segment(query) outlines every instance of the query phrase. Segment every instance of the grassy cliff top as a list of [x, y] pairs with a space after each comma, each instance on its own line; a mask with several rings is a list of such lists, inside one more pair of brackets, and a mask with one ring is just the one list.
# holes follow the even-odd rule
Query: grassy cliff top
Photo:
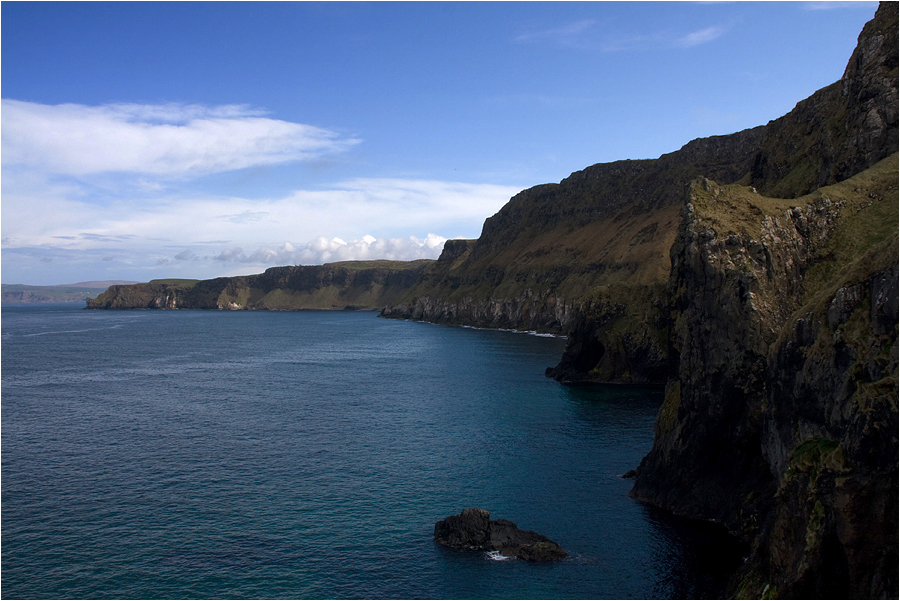
[[897, 228], [898, 153], [894, 153], [868, 169], [842, 182], [821, 188], [807, 195], [793, 199], [772, 198], [761, 195], [752, 187], [736, 185], [719, 185], [703, 178], [692, 181], [690, 192], [695, 218], [705, 225], [712, 227], [720, 237], [735, 234], [758, 238], [761, 234], [764, 217], [782, 217], [788, 211], [822, 203], [829, 204], [836, 208], [842, 223], [836, 231], [831, 250], [847, 261], [880, 240], [888, 233]]
[[823, 238], [814, 242], [817, 246], [804, 279], [805, 301], [823, 303], [838, 287], [865, 279], [875, 272], [888, 267], [898, 259], [898, 153], [894, 154], [853, 177], [796, 199], [769, 198], [758, 194], [751, 188], [740, 186], [719, 186], [708, 180], [696, 180], [690, 190], [695, 219], [714, 230], [720, 239], [733, 234], [760, 239], [766, 217], [784, 218], [787, 212], [801, 210], [826, 211], [832, 215], [834, 226], [827, 231], [810, 232], [811, 242], [822, 234]]
[[160, 285], [167, 285], [179, 287], [191, 287], [202, 280], [196, 279], [165, 278], [163, 279], [155, 279], [148, 282], [149, 284]]
[[414, 261], [382, 260], [346, 261], [327, 263], [323, 266], [331, 266], [356, 271], [371, 269], [389, 269], [394, 270], [413, 269], [435, 261], [431, 259], [419, 259]]

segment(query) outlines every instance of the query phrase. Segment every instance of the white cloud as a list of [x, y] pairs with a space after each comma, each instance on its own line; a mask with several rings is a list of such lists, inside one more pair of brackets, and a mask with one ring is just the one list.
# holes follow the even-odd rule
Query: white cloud
[[857, 8], [870, 9], [877, 8], [878, 2], [874, 1], [870, 2], [864, 1], [855, 0], [851, 1], [830, 1], [818, 2], [814, 1], [801, 3], [801, 7], [805, 10], [830, 10], [852, 8]]
[[682, 36], [675, 41], [675, 45], [685, 48], [691, 47], [710, 42], [721, 36], [727, 30], [723, 27], [717, 26], [713, 26], [700, 30], [694, 31]]
[[[322, 236], [316, 238], [299, 247], [289, 242], [275, 247], [260, 247], [250, 253], [239, 247], [224, 249], [211, 259], [224, 263], [240, 263], [257, 266], [260, 270], [273, 265], [321, 264], [341, 261], [370, 260], [382, 259], [406, 261], [420, 259], [437, 259], [447, 238], [430, 233], [423, 240], [413, 236], [405, 238], [376, 238], [368, 234], [360, 239], [347, 242], [337, 237], [329, 238]], [[193, 255], [188, 260], [197, 260], [202, 258]]]
[[2, 146], [4, 166], [18, 166], [59, 175], [81, 176], [109, 172], [129, 172], [166, 176], [195, 175], [241, 169], [247, 167], [313, 159], [346, 150], [359, 141], [322, 128], [264, 117], [262, 111], [236, 105], [211, 107], [176, 104], [157, 105], [113, 104], [94, 106], [71, 104], [48, 105], [5, 99], [2, 103]]
[[599, 50], [610, 52], [647, 48], [688, 48], [713, 41], [725, 33], [728, 28], [724, 26], [712, 26], [686, 33], [679, 33], [671, 30], [665, 31], [628, 33], [612, 26], [604, 25], [593, 19], [585, 19], [548, 28], [536, 29], [516, 35], [512, 40], [521, 43], [552, 43], [584, 50]]
[[2, 106], [2, 238], [4, 281], [32, 279], [39, 261], [51, 261], [57, 273], [67, 277], [66, 266], [86, 272], [78, 279], [141, 279], [144, 270], [154, 277], [216, 277], [226, 267], [258, 270], [275, 265], [358, 259], [396, 259], [437, 258], [445, 237], [430, 234], [421, 240], [411, 235], [438, 231], [445, 236], [476, 237], [485, 218], [499, 210], [521, 187], [421, 179], [359, 178], [298, 188], [295, 183], [278, 182], [282, 190], [256, 199], [197, 191], [193, 176], [279, 162], [321, 157], [351, 147], [356, 141], [319, 128], [267, 118], [260, 111], [243, 106], [159, 105], [112, 104], [95, 107], [77, 105], [52, 106], [4, 99]]
[[68, 187], [29, 189], [4, 181], [1, 227], [5, 247], [53, 245], [78, 250], [119, 245], [123, 236], [185, 247], [217, 241], [229, 241], [244, 248], [263, 246], [274, 240], [310, 240], [326, 232], [349, 239], [360, 239], [367, 234], [382, 238], [407, 237], [409, 232], [437, 230], [455, 235], [476, 236], [484, 219], [497, 212], [520, 187], [423, 180], [379, 179], [358, 179], [337, 184], [330, 190], [298, 190], [281, 197], [266, 199], [249, 199], [237, 197], [194, 197], [180, 194], [143, 199], [139, 202], [121, 199], [101, 205], [82, 200], [77, 189]]
[[[66, 283], [64, 265], [77, 265], [85, 271], [104, 258], [103, 266], [77, 277], [83, 280], [99, 275], [128, 279], [149, 279], [153, 277], [215, 277], [237, 268], [248, 274], [276, 265], [311, 264], [344, 260], [437, 258], [445, 237], [477, 237], [484, 220], [500, 209], [521, 188], [517, 187], [442, 181], [368, 178], [336, 183], [326, 190], [298, 190], [272, 198], [253, 199], [169, 192], [165, 195], [116, 198], [101, 204], [88, 199], [77, 185], [54, 185], [36, 178], [3, 180], [2, 229], [4, 280], [26, 280], [37, 257], [51, 257], [63, 275], [43, 283]], [[409, 236], [431, 231], [441, 233], [418, 238]]]
[[[334, 192], [346, 197], [346, 205], [368, 214], [377, 222], [401, 222], [414, 223], [424, 229], [431, 223], [477, 220], [479, 224], [484, 218], [492, 215], [504, 205], [512, 196], [521, 191], [522, 187], [432, 180], [388, 178], [358, 178], [334, 184]], [[390, 215], [378, 213], [382, 211], [391, 211]]]
[[685, 33], [681, 33], [670, 30], [653, 32], [629, 33], [614, 32], [604, 38], [601, 43], [602, 50], [606, 52], [615, 52], [650, 49], [689, 48], [714, 41], [723, 35], [731, 28], [727, 25], [716, 25]]

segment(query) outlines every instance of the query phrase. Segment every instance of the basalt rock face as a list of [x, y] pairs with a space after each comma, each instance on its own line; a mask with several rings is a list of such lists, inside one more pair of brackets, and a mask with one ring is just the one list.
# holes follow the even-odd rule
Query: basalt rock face
[[572, 310], [572, 304], [552, 295], [537, 298], [530, 289], [526, 289], [523, 293], [513, 298], [485, 298], [480, 299], [470, 296], [454, 301], [439, 297], [421, 296], [414, 299], [411, 305], [402, 303], [385, 307], [380, 314], [384, 317], [409, 319], [434, 323], [461, 324], [477, 327], [547, 332], [560, 334], [569, 326], [569, 315]]
[[798, 199], [782, 200], [760, 196], [754, 189], [699, 180], [689, 188], [678, 238], [672, 249], [670, 343], [678, 366], [657, 419], [654, 447], [638, 468], [632, 496], [686, 516], [719, 522], [751, 545], [752, 553], [734, 586], [736, 596], [822, 597], [880, 597], [897, 595], [897, 175], [896, 153], [855, 177]]
[[490, 520], [490, 512], [477, 508], [463, 509], [459, 515], [450, 516], [435, 523], [434, 538], [437, 543], [450, 547], [463, 549], [472, 548], [487, 551], [496, 551], [505, 556], [515, 557], [529, 561], [552, 561], [566, 558], [568, 554], [556, 543], [544, 536], [534, 532], [521, 530], [513, 522], [504, 519]]
[[233, 310], [242, 309], [287, 310], [310, 309], [358, 309], [375, 310], [392, 301], [413, 285], [422, 269], [431, 261], [402, 262], [373, 261], [325, 264], [321, 266], [273, 267], [258, 275], [220, 278], [200, 281], [155, 281], [144, 284], [113, 286], [95, 299], [87, 299], [87, 309], [218, 309]]
[[569, 324], [567, 344], [562, 358], [556, 367], [547, 368], [546, 375], [569, 384], [597, 381], [621, 384], [653, 384], [666, 381], [672, 369], [669, 356], [666, 287], [662, 284], [657, 285], [609, 287], [598, 289], [580, 300]]
[[762, 532], [741, 584], [744, 596], [757, 596], [768, 585], [782, 597], [807, 598], [829, 595], [840, 598], [896, 598], [898, 589], [897, 358], [897, 252], [895, 243], [890, 256], [874, 257], [872, 265], [844, 283], [823, 306], [801, 313], [783, 340], [776, 345], [769, 362], [768, 410], [761, 421], [762, 452], [778, 484], [769, 527]]
[[699, 174], [705, 174], [726, 181], [737, 180], [749, 171], [754, 151], [762, 140], [764, 128], [758, 127], [733, 134], [693, 140], [679, 150], [654, 159], [642, 160], [627, 160], [598, 164], [573, 173], [558, 184], [545, 184], [528, 189], [518, 194], [494, 216], [486, 220], [472, 258], [476, 260], [513, 244], [520, 235], [552, 230], [560, 225], [579, 228], [603, 219], [627, 213], [647, 213], [681, 203], [680, 191], [685, 181]]

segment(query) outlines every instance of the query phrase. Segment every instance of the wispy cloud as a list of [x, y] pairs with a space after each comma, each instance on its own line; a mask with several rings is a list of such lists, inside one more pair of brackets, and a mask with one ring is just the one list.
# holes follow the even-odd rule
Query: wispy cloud
[[867, 9], [875, 9], [878, 5], [878, 1], [860, 1], [822, 1], [804, 2], [800, 4], [804, 10], [831, 10], [853, 8], [857, 9], [862, 8]]
[[113, 172], [126, 172], [167, 176], [197, 175], [234, 170], [248, 167], [314, 159], [346, 150], [360, 141], [323, 128], [264, 117], [264, 111], [240, 105], [212, 106], [173, 104], [156, 105], [116, 104], [90, 106], [71, 104], [49, 105], [6, 99], [2, 102], [2, 146], [4, 167], [17, 166], [62, 175], [77, 176]]
[[19, 280], [37, 263], [50, 261], [60, 273], [103, 263], [107, 273], [87, 273], [80, 280], [115, 273], [137, 280], [145, 270], [149, 277], [165, 276], [214, 277], [229, 269], [261, 270], [271, 265], [357, 259], [401, 259], [436, 258], [445, 237], [476, 236], [484, 219], [499, 210], [521, 187], [422, 179], [358, 178], [298, 188], [296, 183], [281, 182], [282, 191], [252, 198], [197, 191], [198, 176], [276, 163], [322, 159], [348, 149], [359, 140], [316, 127], [269, 118], [261, 110], [240, 106], [110, 104], [101, 106], [48, 105], [4, 99], [2, 109], [3, 200], [1, 222], [4, 278]]
[[519, 191], [520, 187], [426, 180], [381, 179], [372, 178], [340, 182], [325, 190], [296, 190], [279, 197], [259, 199], [235, 197], [172, 195], [134, 201], [127, 198], [103, 206], [88, 202], [66, 188], [60, 190], [19, 188], [5, 182], [2, 209], [2, 227], [5, 248], [18, 246], [64, 245], [73, 250], [92, 248], [138, 234], [139, 239], [186, 245], [232, 240], [260, 244], [273, 240], [310, 240], [322, 235], [335, 235], [359, 238], [368, 233], [383, 237], [398, 231], [415, 231], [478, 226]]
[[561, 24], [553, 27], [536, 29], [520, 33], [513, 37], [513, 41], [523, 43], [530, 42], [553, 43], [568, 46], [581, 46], [585, 41], [584, 35], [597, 24], [596, 20], [591, 19], [587, 19]]
[[561, 24], [547, 28], [539, 28], [519, 33], [512, 38], [514, 42], [522, 44], [549, 44], [589, 51], [612, 52], [651, 49], [689, 48], [714, 41], [726, 33], [730, 29], [729, 25], [718, 24], [688, 31], [669, 30], [647, 31], [629, 31], [616, 27], [613, 22], [602, 22], [590, 19]]
[[695, 46], [710, 42], [718, 38], [726, 32], [727, 28], [720, 26], [712, 26], [686, 34], [674, 40], [674, 45], [679, 47], [686, 48]]

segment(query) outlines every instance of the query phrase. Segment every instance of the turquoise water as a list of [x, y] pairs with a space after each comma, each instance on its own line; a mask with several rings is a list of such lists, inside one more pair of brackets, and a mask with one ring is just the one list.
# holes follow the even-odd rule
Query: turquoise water
[[[641, 598], [717, 596], [737, 556], [720, 537], [628, 499], [629, 482], [617, 476], [636, 466], [650, 447], [659, 392], [623, 387], [568, 388], [542, 376], [545, 368], [558, 362], [564, 339], [379, 319], [373, 313], [150, 311], [123, 312], [83, 311], [79, 305], [7, 305], [2, 308], [2, 591], [3, 598]], [[484, 553], [443, 549], [432, 542], [433, 522], [473, 505], [558, 541], [572, 558], [550, 565], [491, 560]]]

